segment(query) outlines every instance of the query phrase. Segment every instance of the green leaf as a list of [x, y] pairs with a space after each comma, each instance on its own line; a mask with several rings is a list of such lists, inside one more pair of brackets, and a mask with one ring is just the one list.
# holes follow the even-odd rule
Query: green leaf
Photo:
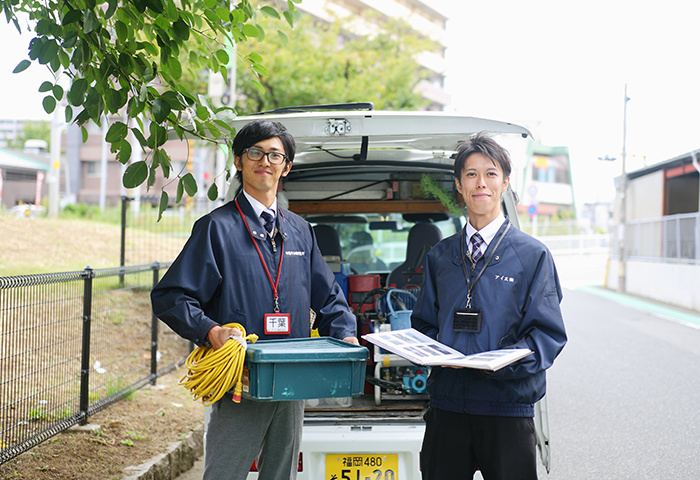
[[251, 80], [251, 83], [263, 94], [265, 94], [265, 90], [263, 86], [257, 81], [255, 80]]
[[128, 129], [127, 125], [122, 122], [117, 121], [111, 125], [106, 134], [105, 139], [108, 143], [114, 143], [125, 139], [128, 133]]
[[86, 143], [89, 137], [89, 135], [88, 130], [84, 127], [86, 126], [81, 125], [81, 129], [82, 139], [83, 143]]
[[115, 27], [117, 35], [118, 40], [123, 43], [127, 41], [128, 29], [127, 25], [123, 22], [119, 20], [115, 22]]
[[47, 92], [51, 90], [53, 87], [53, 83], [48, 81], [46, 81], [42, 83], [38, 91], [44, 93], [42, 92]]
[[149, 138], [147, 143], [148, 147], [153, 149], [157, 148], [162, 145], [167, 141], [167, 130], [163, 127], [159, 126], [156, 122], [151, 122], [149, 129], [151, 134]]
[[281, 18], [279, 14], [273, 7], [267, 6], [262, 6], [261, 8], [260, 6], [260, 11], [266, 15], [273, 18], [279, 19]]
[[212, 183], [208, 190], [207, 197], [208, 195], [209, 200], [214, 201], [218, 200], [218, 187], [216, 183]]
[[278, 35], [283, 46], [287, 47], [289, 43], [289, 39], [288, 39], [287, 35], [280, 30], [277, 30]]
[[39, 50], [38, 55], [38, 62], [43, 65], [47, 64], [53, 60], [57, 57], [59, 47], [57, 42], [53, 39], [47, 41], [43, 44]]
[[65, 108], [65, 122], [69, 124], [72, 119], [73, 113], [72, 108], [69, 104]]
[[92, 10], [89, 9], [84, 12], [84, 20], [83, 25], [84, 33], [87, 34], [94, 31], [99, 31], [101, 27], [101, 24], [96, 15]]
[[158, 98], [153, 101], [152, 111], [153, 117], [155, 122], [159, 123], [163, 123], [167, 118], [171, 111], [171, 108], [168, 102], [163, 100], [162, 98]]
[[197, 105], [196, 110], [196, 117], [202, 120], [206, 120], [209, 116], [209, 110], [205, 107], [201, 105]]
[[262, 76], [268, 76], [268, 72], [266, 68], [263, 65], [259, 64], [252, 64], [251, 67], [254, 71]]
[[178, 59], [174, 56], [169, 58], [168, 63], [168, 68], [171, 76], [175, 79], [179, 79], [182, 75], [182, 67]]
[[45, 96], [42, 102], [43, 107], [46, 112], [46, 113], [50, 114], [54, 112], [56, 105], [56, 99], [52, 96]]
[[221, 7], [217, 7], [219, 8], [216, 8], [215, 12], [219, 19], [225, 22], [231, 21], [230, 20], [230, 13], [228, 9]]
[[70, 9], [64, 16], [62, 20], [62, 25], [65, 26], [69, 25], [78, 21], [79, 21], [82, 16], [82, 12], [80, 10]]
[[83, 104], [85, 94], [88, 88], [88, 82], [84, 79], [80, 78], [74, 80], [70, 88], [68, 95], [68, 100], [71, 105], [75, 106], [79, 106]]
[[169, 199], [168, 194], [164, 191], [162, 191], [161, 198], [159, 204], [159, 209], [157, 222], [161, 220], [163, 214], [167, 208]]
[[52, 92], [55, 98], [60, 101], [63, 98], [64, 92], [63, 88], [59, 85], [54, 85], [52, 88]]
[[217, 0], [204, 0], [204, 4], [207, 9], [212, 9], [216, 6]]
[[216, 51], [216, 55], [218, 60], [221, 64], [227, 65], [229, 62], [230, 58], [228, 53], [223, 49], [220, 49]]
[[143, 134], [139, 129], [135, 128], [131, 128], [131, 130], [132, 134], [136, 137], [142, 147], [146, 147], [148, 143]]
[[119, 150], [116, 157], [118, 161], [122, 164], [126, 165], [131, 157], [132, 151], [131, 143], [128, 140], [124, 139], [119, 144]]
[[175, 37], [183, 41], [187, 41], [190, 36], [190, 29], [188, 25], [181, 19], [180, 19], [173, 23], [173, 32]]
[[118, 0], [109, 0], [108, 7], [105, 13], [104, 18], [107, 19], [111, 18], [114, 13], [116, 10], [118, 4]]
[[220, 138], [221, 134], [219, 130], [213, 123], [210, 122], [207, 124], [207, 128], [213, 138]]
[[255, 52], [251, 52], [247, 57], [251, 62], [256, 63], [260, 63], [263, 61], [263, 57], [257, 53]]
[[[244, 24], [241, 29], [244, 35], [248, 37], [258, 37], [260, 36], [260, 32], [254, 25], [248, 24]], [[285, 14], [287, 13], [286, 11]]]
[[285, 11], [284, 10], [283, 14], [287, 22], [290, 26], [290, 27], [294, 28], [294, 21], [292, 15], [289, 10]]
[[180, 178], [177, 185], [177, 194], [175, 202], [178, 203], [181, 201], [184, 191], [184, 187], [183, 180], [184, 179]]
[[130, 164], [124, 173], [123, 184], [125, 188], [134, 188], [142, 184], [146, 180], [148, 176], [149, 170], [148, 166], [145, 161], [140, 161]]
[[189, 197], [193, 197], [197, 192], [197, 184], [195, 179], [193, 175], [189, 172], [183, 176], [182, 180], [184, 184], [184, 188]]

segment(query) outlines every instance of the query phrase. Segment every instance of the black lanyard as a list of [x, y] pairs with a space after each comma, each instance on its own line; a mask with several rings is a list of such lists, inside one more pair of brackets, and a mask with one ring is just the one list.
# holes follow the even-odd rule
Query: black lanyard
[[271, 275], [258, 245], [250, 230], [250, 228], [236, 198], [235, 203], [247, 229], [251, 239], [258, 253], [273, 290], [274, 302], [274, 309], [275, 313], [279, 313], [279, 308], [278, 287], [280, 279], [282, 262], [284, 257], [284, 241], [282, 241], [277, 277], [276, 281], [273, 282]]
[[[499, 238], [489, 257], [485, 262], [483, 267], [475, 279], [473, 283], [470, 280], [470, 275], [467, 268], [463, 251], [465, 242], [465, 238], [466, 225], [460, 233], [460, 261], [466, 281], [468, 289], [467, 296], [467, 303], [466, 308], [471, 308], [471, 294], [476, 284], [486, 269], [488, 265], [492, 260], [496, 251], [505, 237], [511, 226], [510, 220], [506, 219], [508, 223], [506, 228]], [[471, 256], [469, 256], [470, 260]]]

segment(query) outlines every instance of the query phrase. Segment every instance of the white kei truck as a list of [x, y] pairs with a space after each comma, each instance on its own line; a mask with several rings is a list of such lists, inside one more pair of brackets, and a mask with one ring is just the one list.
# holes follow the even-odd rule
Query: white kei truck
[[[515, 145], [532, 136], [526, 128], [513, 124], [443, 112], [413, 111], [375, 111], [371, 103], [292, 107], [239, 118], [230, 122], [237, 130], [250, 121], [260, 119], [281, 122], [295, 138], [297, 151], [291, 172], [284, 178], [278, 197], [279, 204], [306, 218], [314, 227], [321, 252], [338, 279], [358, 319], [358, 335], [391, 328], [390, 316], [410, 310], [421, 281], [420, 266], [427, 251], [438, 240], [458, 232], [465, 224], [465, 213], [457, 215], [436, 197], [442, 192], [458, 206], [453, 173], [454, 156], [459, 142], [481, 131]], [[420, 447], [425, 429], [423, 415], [427, 405], [426, 381], [430, 371], [361, 341], [370, 351], [363, 395], [352, 397], [307, 400], [298, 473], [298, 480], [420, 480]], [[536, 430], [541, 460], [549, 471], [550, 455], [546, 397], [536, 404]], [[518, 228], [517, 195], [509, 188], [502, 198], [502, 210]], [[227, 201], [235, 195], [238, 185], [230, 185]], [[256, 479], [258, 474], [251, 470], [248, 479]]]

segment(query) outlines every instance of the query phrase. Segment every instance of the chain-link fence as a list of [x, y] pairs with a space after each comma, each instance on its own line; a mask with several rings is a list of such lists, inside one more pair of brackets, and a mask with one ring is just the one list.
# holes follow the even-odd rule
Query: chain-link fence
[[150, 293], [168, 264], [155, 264], [99, 270], [89, 268], [76, 272], [0, 277], [0, 465], [74, 425], [87, 423], [88, 417], [131, 394], [148, 383], [155, 384], [157, 378], [183, 364], [193, 345], [166, 328], [160, 328], [160, 322], [151, 312]]
[[121, 236], [120, 265], [140, 265], [157, 260], [161, 262], [170, 262], [174, 260], [189, 237], [195, 221], [219, 205], [220, 201], [212, 202], [205, 197], [186, 198], [181, 205], [177, 205], [165, 211], [160, 221], [157, 221], [159, 197], [145, 197], [134, 198], [123, 196], [121, 206]]

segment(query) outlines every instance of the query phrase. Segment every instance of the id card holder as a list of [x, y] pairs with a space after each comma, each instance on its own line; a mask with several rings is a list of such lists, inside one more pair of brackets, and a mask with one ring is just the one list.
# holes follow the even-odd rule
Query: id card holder
[[291, 323], [290, 314], [280, 313], [270, 313], [265, 315], [264, 320], [264, 331], [266, 335], [277, 334], [291, 334]]
[[480, 333], [482, 324], [482, 311], [473, 309], [458, 309], [454, 311], [453, 318], [453, 331], [464, 333]]

